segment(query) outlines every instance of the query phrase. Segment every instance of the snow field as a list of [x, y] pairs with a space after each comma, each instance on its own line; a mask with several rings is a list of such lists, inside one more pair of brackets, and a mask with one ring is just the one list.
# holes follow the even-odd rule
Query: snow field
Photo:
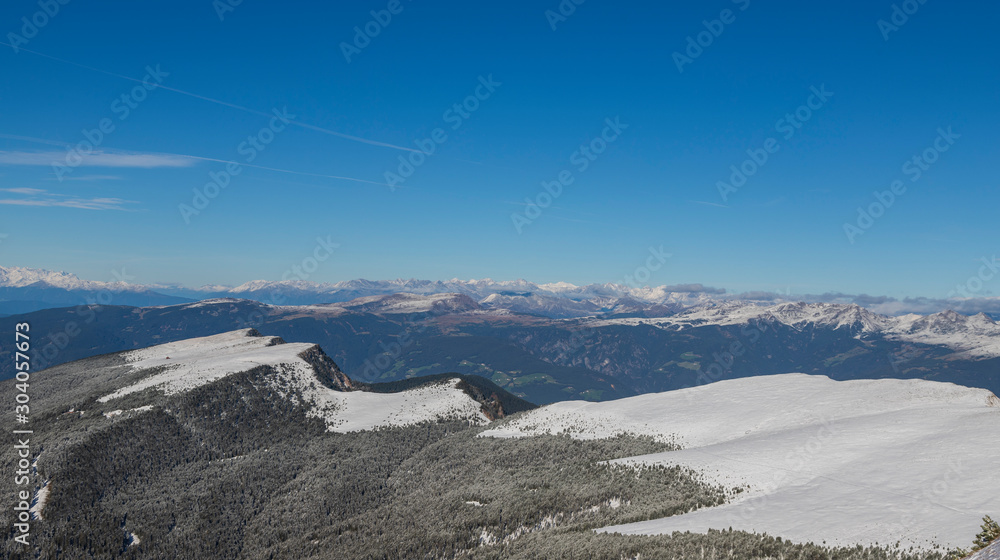
[[684, 450], [616, 460], [612, 463], [627, 465], [681, 465], [699, 471], [707, 482], [745, 489], [729, 504], [672, 517], [605, 528], [600, 531], [633, 534], [652, 534], [732, 528], [780, 536], [793, 541], [848, 545], [895, 544], [925, 548], [966, 546], [977, 531], [983, 515], [1000, 513], [1000, 487], [997, 483], [1000, 448], [989, 444], [990, 435], [1000, 432], [1000, 401], [988, 391], [922, 380], [865, 380], [837, 382], [822, 376], [790, 374], [731, 380], [674, 392], [646, 395], [602, 403], [558, 403], [526, 414], [481, 435], [496, 437], [520, 437], [544, 433], [567, 433], [579, 438], [608, 437], [624, 433], [645, 434], [667, 441], [674, 435]]

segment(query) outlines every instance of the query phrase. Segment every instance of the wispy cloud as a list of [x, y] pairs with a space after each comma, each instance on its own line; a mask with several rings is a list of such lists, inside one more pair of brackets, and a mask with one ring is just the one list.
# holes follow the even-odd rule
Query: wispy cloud
[[[525, 202], [511, 201], [501, 201], [505, 204], [525, 207], [529, 207], [529, 203]], [[559, 206], [550, 205], [545, 208], [547, 208], [562, 210], [567, 210], [566, 208]]]
[[700, 283], [693, 283], [691, 284], [680, 284], [664, 286], [665, 291], [672, 292], [697, 293], [702, 293], [722, 295], [726, 293], [725, 288], [716, 288], [704, 285]]
[[782, 196], [757, 205], [757, 206], [762, 207], [772, 207], [785, 202], [787, 200], [786, 197]]
[[694, 200], [690, 200], [689, 202], [697, 204], [706, 205], [725, 208], [729, 208], [729, 206], [727, 205], [711, 202]]
[[124, 177], [115, 175], [83, 175], [79, 176], [63, 176], [61, 181], [81, 181], [85, 182], [96, 181], [105, 181], [124, 180]]
[[[106, 148], [92, 155], [84, 156], [85, 160], [69, 167], [93, 166], [146, 168], [167, 167], [188, 167], [200, 162], [209, 162], [231, 164], [269, 171], [304, 176], [340, 180], [382, 186], [391, 186], [386, 183], [344, 176], [306, 172], [256, 165], [248, 163], [193, 155], [149, 152], [145, 153]], [[49, 165], [65, 163], [67, 154], [74, 149], [71, 145], [44, 139], [0, 133], [1, 138], [51, 145], [64, 146], [67, 152], [53, 152], [0, 151], [0, 164], [17, 165]], [[108, 175], [91, 175], [78, 177], [77, 180], [100, 180], [121, 178]], [[64, 174], [58, 178], [65, 180], [69, 178]], [[98, 155], [100, 159], [94, 160]]]
[[116, 198], [101, 197], [89, 198], [53, 193], [42, 189], [26, 188], [0, 188], [0, 192], [23, 196], [16, 198], [6, 198], [0, 199], [0, 205], [30, 206], [39, 207], [59, 207], [92, 210], [128, 210], [127, 205], [137, 202]]
[[29, 188], [3, 188], [5, 189], [0, 189], [0, 191], [21, 194], [33, 195], [36, 194], [43, 194], [47, 191], [41, 189]]
[[172, 154], [138, 153], [113, 151], [104, 151], [83, 155], [78, 159], [68, 159], [69, 152], [57, 151], [29, 152], [21, 151], [0, 151], [0, 164], [35, 166], [70, 165], [74, 167], [152, 168], [173, 167], [189, 167], [197, 163], [194, 158]]

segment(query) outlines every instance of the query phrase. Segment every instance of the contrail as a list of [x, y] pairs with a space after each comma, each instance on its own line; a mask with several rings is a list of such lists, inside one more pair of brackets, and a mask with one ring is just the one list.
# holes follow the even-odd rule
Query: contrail
[[[101, 152], [125, 155], [138, 155], [147, 154], [152, 155], [171, 156], [196, 160], [238, 165], [253, 168], [297, 175], [332, 179], [343, 180], [374, 185], [392, 187], [389, 184], [343, 176], [339, 176], [305, 172], [269, 167], [234, 161], [184, 154], [153, 152], [138, 152], [109, 148], [101, 148]], [[0, 138], [32, 142], [61, 147], [67, 149], [73, 149], [73, 145], [61, 142], [31, 137], [0, 133]]]
[[[21, 47], [16, 49], [41, 57], [126, 80], [163, 89], [198, 99], [232, 108], [256, 115], [271, 118], [272, 114], [183, 90], [159, 84], [151, 84], [139, 79], [94, 67], [63, 59]], [[367, 139], [292, 120], [290, 120], [290, 124], [303, 128], [366, 144], [410, 152], [421, 152], [416, 149]], [[0, 41], [0, 45], [15, 48], [8, 43]]]

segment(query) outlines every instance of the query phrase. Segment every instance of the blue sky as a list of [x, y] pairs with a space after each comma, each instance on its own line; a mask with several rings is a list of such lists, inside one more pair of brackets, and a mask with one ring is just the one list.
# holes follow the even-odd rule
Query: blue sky
[[[997, 6], [972, 1], [903, 3], [884, 2], [799, 3], [720, 0], [693, 5], [587, 0], [561, 19], [559, 1], [488, 3], [376, 1], [341, 3], [245, 1], [220, 15], [212, 0], [96, 4], [71, 1], [44, 18], [37, 2], [11, 0], [0, 9], [0, 69], [0, 235], [0, 264], [66, 270], [94, 280], [109, 280], [123, 265], [136, 282], [226, 283], [275, 278], [312, 253], [320, 236], [340, 246], [308, 279], [321, 282], [359, 278], [525, 278], [536, 281], [621, 282], [644, 264], [650, 248], [662, 247], [673, 256], [647, 280], [651, 284], [701, 283], [733, 290], [780, 290], [941, 297], [977, 272], [980, 258], [997, 253], [997, 153], [1000, 142]], [[196, 214], [181, 212], [227, 163], [240, 172]], [[52, 167], [103, 121], [114, 126], [75, 167]], [[401, 184], [385, 174], [399, 172], [399, 156], [425, 159]], [[897, 179], [906, 189], [880, 214], [875, 191], [888, 191]], [[742, 165], [755, 171], [735, 191], [719, 188]], [[747, 161], [770, 141], [777, 149], [760, 165]], [[570, 178], [553, 200], [541, 184]], [[389, 7], [396, 11], [386, 25], [369, 22]], [[858, 225], [859, 206], [881, 215]], [[366, 25], [378, 35], [355, 39]], [[796, 129], [781, 120], [798, 112]], [[46, 24], [25, 29], [24, 17]], [[290, 122], [267, 117], [276, 109]], [[1000, 291], [987, 283], [981, 295]]]

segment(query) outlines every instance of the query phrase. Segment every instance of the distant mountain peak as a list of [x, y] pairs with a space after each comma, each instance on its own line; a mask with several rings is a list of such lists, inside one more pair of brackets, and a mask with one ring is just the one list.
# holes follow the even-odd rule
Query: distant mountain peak
[[0, 286], [11, 287], [24, 287], [39, 283], [43, 283], [52, 286], [67, 289], [79, 289], [93, 286], [100, 283], [81, 280], [77, 275], [61, 271], [52, 271], [44, 269], [36, 269], [17, 267], [0, 267]]

